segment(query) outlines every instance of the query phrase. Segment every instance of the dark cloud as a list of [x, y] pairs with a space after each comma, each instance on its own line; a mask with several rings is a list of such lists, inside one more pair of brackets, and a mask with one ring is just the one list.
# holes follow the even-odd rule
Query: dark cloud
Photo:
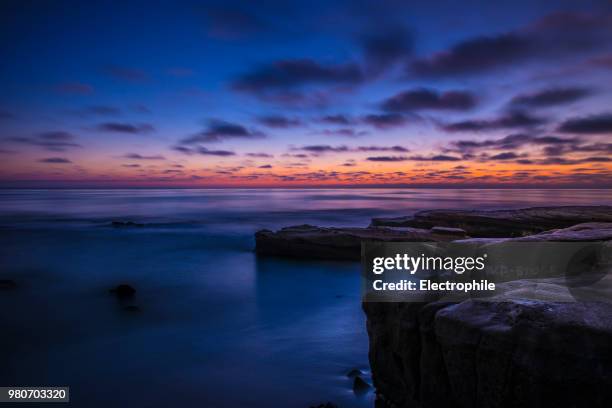
[[344, 115], [338, 114], [334, 115], [329, 115], [323, 116], [320, 120], [321, 122], [330, 124], [339, 125], [349, 125], [353, 123], [353, 121], [348, 117]]
[[441, 110], [457, 110], [462, 111], [472, 109], [476, 104], [476, 99], [472, 93], [464, 91], [449, 91], [440, 93], [434, 90], [425, 88], [420, 88], [399, 93], [394, 96], [387, 99], [381, 103], [381, 109], [392, 112], [409, 112], [422, 109]]
[[84, 95], [93, 94], [94, 90], [93, 86], [85, 83], [77, 82], [67, 82], [59, 84], [55, 88], [56, 92], [61, 94], [78, 95]]
[[39, 162], [43, 163], [58, 164], [68, 164], [72, 162], [68, 159], [59, 157], [51, 157], [49, 158], [40, 159]]
[[393, 146], [389, 147], [381, 146], [360, 146], [355, 149], [356, 151], [363, 152], [399, 152], [403, 153], [405, 152], [409, 152], [409, 149], [406, 148], [401, 146]]
[[154, 131], [154, 127], [149, 124], [136, 124], [113, 122], [108, 122], [102, 123], [95, 128], [100, 131], [119, 133], [141, 134], [148, 133]]
[[264, 165], [258, 166], [258, 168], [263, 169], [271, 169], [273, 166], [269, 164]]
[[68, 132], [62, 131], [50, 131], [46, 132], [43, 132], [32, 137], [12, 137], [4, 139], [7, 142], [41, 147], [47, 150], [59, 152], [60, 151], [64, 151], [68, 149], [82, 147], [79, 144], [74, 142], [75, 136]]
[[180, 143], [185, 144], [219, 142], [228, 139], [251, 139], [264, 138], [265, 134], [256, 130], [248, 129], [242, 125], [220, 120], [211, 120], [207, 128], [199, 133], [184, 139]]
[[499, 139], [488, 139], [479, 141], [473, 140], [460, 140], [451, 142], [451, 148], [446, 149], [449, 151], [470, 152], [469, 151], [485, 148], [504, 149], [515, 149], [528, 144], [539, 145], [574, 145], [583, 141], [577, 138], [562, 138], [554, 136], [535, 136], [524, 134], [512, 134]]
[[510, 160], [519, 158], [520, 156], [513, 152], [504, 152], [497, 154], [490, 157], [491, 160]]
[[586, 97], [592, 93], [591, 90], [584, 88], [555, 88], [540, 91], [535, 93], [519, 95], [513, 98], [510, 103], [512, 106], [523, 107], [535, 107], [533, 108], [561, 105], [577, 101]]
[[397, 25], [393, 25], [389, 27], [384, 27], [380, 25], [375, 25], [371, 31], [360, 36], [359, 41], [364, 53], [365, 62], [374, 69], [387, 69], [389, 65], [407, 58], [412, 54], [414, 47], [414, 39], [411, 31], [403, 26]]
[[351, 128], [343, 128], [339, 129], [325, 129], [319, 132], [313, 132], [318, 133], [328, 136], [335, 136], [354, 137], [358, 137], [365, 136], [369, 134], [369, 132], [363, 130], [359, 130]]
[[484, 120], [469, 120], [443, 125], [443, 129], [449, 132], [456, 132], [477, 131], [512, 128], [533, 127], [547, 123], [546, 119], [530, 115], [523, 112], [512, 112], [503, 115], [497, 118]]
[[123, 164], [122, 167], [129, 168], [139, 168], [142, 167], [138, 164]]
[[612, 113], [604, 113], [602, 114], [583, 117], [569, 119], [565, 121], [559, 126], [558, 131], [566, 133], [589, 134], [607, 134], [612, 133]]
[[343, 145], [341, 146], [319, 145], [310, 145], [308, 146], [304, 146], [293, 150], [300, 150], [309, 152], [313, 153], [317, 153], [340, 152], [348, 152], [349, 148]]
[[107, 75], [120, 80], [130, 82], [142, 82], [147, 80], [148, 78], [147, 74], [143, 71], [136, 69], [131, 68], [117, 65], [109, 65], [103, 68], [103, 72]]
[[362, 121], [367, 124], [380, 129], [384, 129], [401, 126], [408, 122], [408, 118], [402, 114], [394, 113], [388, 113], [386, 114], [374, 114], [366, 115], [361, 118]]
[[123, 157], [128, 159], [137, 160], [165, 160], [165, 157], [160, 155], [149, 155], [149, 156], [136, 153], [126, 153]]
[[102, 116], [115, 116], [121, 114], [121, 109], [117, 107], [106, 105], [93, 105], [91, 106], [85, 107], [82, 111], [83, 114], [88, 114]]
[[257, 118], [258, 122], [265, 126], [273, 128], [288, 128], [302, 126], [302, 121], [296, 118], [291, 118], [279, 115], [270, 115], [268, 116], [264, 116]]
[[233, 6], [235, 7], [207, 7], [206, 11], [208, 27], [208, 33], [213, 37], [225, 40], [232, 40], [239, 39], [268, 30], [270, 27], [263, 19], [252, 12]]
[[198, 154], [203, 155], [224, 157], [231, 156], [235, 156], [236, 154], [235, 152], [226, 150], [211, 150], [203, 146], [196, 146], [192, 148], [187, 147], [183, 146], [176, 146], [172, 148], [179, 152], [186, 154]]
[[406, 161], [410, 159], [404, 156], [372, 156], [374, 157], [369, 157], [365, 160], [371, 161], [382, 162], [397, 162]]
[[480, 73], [526, 61], [537, 60], [548, 62], [552, 59], [583, 54], [608, 45], [612, 25], [609, 16], [605, 14], [567, 13], [554, 13], [530, 25], [518, 30], [495, 36], [484, 36], [473, 38], [457, 43], [449, 49], [414, 61], [409, 66], [409, 72], [420, 76], [432, 77], [454, 76]]
[[237, 78], [232, 84], [234, 89], [241, 91], [256, 93], [264, 93], [276, 90], [284, 90], [309, 85], [354, 85], [364, 81], [364, 76], [359, 66], [355, 64], [324, 65], [312, 60], [302, 59], [300, 60], [285, 60], [277, 61], [271, 64], [259, 67]]
[[459, 161], [463, 159], [457, 157], [446, 155], [421, 156], [419, 155], [417, 156], [410, 156], [408, 159], [412, 161], [424, 161], [445, 162]]
[[254, 158], [273, 158], [274, 156], [270, 154], [264, 153], [246, 153], [246, 156]]

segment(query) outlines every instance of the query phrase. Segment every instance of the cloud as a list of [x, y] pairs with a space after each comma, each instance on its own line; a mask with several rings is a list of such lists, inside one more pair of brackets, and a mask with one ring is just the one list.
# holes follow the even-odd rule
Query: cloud
[[418, 155], [416, 156], [411, 156], [406, 159], [413, 161], [424, 161], [445, 162], [459, 161], [463, 159], [457, 157], [445, 155], [439, 155], [427, 156], [429, 157], [423, 156]]
[[379, 129], [386, 129], [394, 127], [402, 126], [408, 121], [407, 117], [401, 114], [395, 113], [387, 113], [385, 114], [371, 114], [363, 116], [361, 120], [365, 123]]
[[375, 156], [373, 157], [369, 157], [365, 160], [371, 161], [382, 162], [397, 162], [406, 161], [410, 159], [404, 156]]
[[321, 131], [312, 132], [315, 134], [322, 134], [328, 136], [335, 136], [354, 137], [358, 137], [365, 136], [369, 134], [369, 132], [362, 130], [358, 130], [351, 128], [342, 128], [338, 129], [325, 129]]
[[337, 115], [329, 115], [323, 116], [320, 120], [320, 122], [329, 124], [340, 125], [349, 125], [353, 123], [353, 122], [350, 118], [345, 115], [339, 114], [335, 114]]
[[490, 157], [491, 160], [507, 160], [516, 159], [522, 156], [520, 156], [513, 152], [503, 152], [501, 153], [500, 153]]
[[148, 80], [148, 75], [144, 71], [127, 67], [116, 65], [109, 65], [103, 68], [103, 72], [109, 76], [113, 77], [113, 78], [128, 82], [142, 82]]
[[587, 134], [607, 134], [612, 133], [612, 113], [604, 113], [600, 114], [583, 117], [569, 119], [565, 121], [559, 126], [558, 131], [564, 133]]
[[449, 49], [411, 62], [408, 67], [410, 73], [425, 77], [436, 77], [470, 75], [510, 66], [514, 64], [534, 60], [548, 62], [552, 59], [583, 54], [604, 47], [608, 44], [612, 26], [611, 17], [605, 14], [571, 13], [560, 12], [551, 14], [529, 25], [517, 30], [494, 36], [480, 36], [457, 43]]
[[17, 117], [14, 113], [4, 110], [0, 109], [0, 120], [7, 120], [14, 119]]
[[269, 164], [264, 165], [258, 166], [258, 168], [263, 169], [271, 169], [273, 166]]
[[[350, 148], [345, 145], [332, 146], [330, 145], [310, 145], [291, 149], [294, 150], [299, 150], [317, 154], [326, 153], [334, 153], [357, 152], [395, 152], [400, 153], [409, 152], [409, 149], [401, 146], [361, 146]], [[297, 157], [297, 155], [292, 155], [293, 157]]]
[[148, 133], [154, 131], [154, 127], [149, 124], [136, 124], [113, 122], [100, 123], [102, 124], [97, 125], [96, 129], [100, 131], [119, 133], [141, 134]]
[[534, 116], [521, 112], [512, 112], [493, 119], [479, 120], [467, 120], [444, 125], [441, 127], [448, 132], [455, 132], [478, 131], [500, 129], [526, 127], [531, 127], [543, 124], [547, 122], [546, 119]]
[[123, 157], [128, 159], [137, 160], [165, 160], [165, 157], [160, 155], [149, 155], [149, 156], [136, 153], [126, 153]]
[[394, 96], [387, 99], [381, 103], [381, 108], [386, 111], [393, 112], [409, 112], [422, 109], [439, 110], [454, 110], [463, 111], [471, 109], [476, 106], [476, 99], [472, 93], [464, 91], [449, 91], [440, 93], [434, 90], [425, 88], [420, 88], [399, 93]]
[[207, 7], [207, 22], [208, 34], [213, 37], [224, 40], [234, 40], [239, 39], [268, 30], [271, 27], [264, 20], [252, 12], [228, 5], [228, 7]]
[[73, 95], [86, 95], [93, 94], [94, 90], [93, 86], [85, 83], [79, 82], [66, 82], [60, 84], [55, 87], [55, 91], [60, 94]]
[[519, 95], [513, 98], [510, 103], [512, 106], [519, 107], [530, 107], [534, 108], [554, 106], [566, 104], [582, 99], [588, 96], [592, 93], [591, 90], [584, 88], [554, 88], [540, 91], [535, 93]]
[[506, 149], [515, 149], [529, 144], [538, 145], [574, 145], [583, 141], [577, 138], [562, 138], [554, 136], [535, 136], [524, 134], [512, 134], [499, 139], [488, 139], [479, 141], [473, 140], [459, 140], [451, 142], [451, 147], [446, 150], [453, 151], [468, 152], [474, 150], [485, 148]]
[[351, 63], [335, 65], [324, 65], [310, 59], [298, 59], [294, 60], [280, 60], [267, 65], [261, 66], [237, 78], [232, 85], [234, 89], [245, 92], [256, 93], [268, 93], [272, 91], [284, 90], [301, 87], [307, 85], [354, 85], [363, 82], [364, 75], [359, 66]]
[[254, 158], [271, 158], [275, 157], [271, 154], [263, 153], [246, 153], [246, 156]]
[[47, 158], [41, 159], [38, 161], [41, 163], [60, 164], [68, 164], [72, 162], [68, 159], [59, 157], [49, 157], [51, 158]]
[[388, 68], [390, 64], [403, 60], [411, 56], [414, 48], [414, 39], [410, 30], [403, 26], [398, 25], [386, 26], [375, 25], [371, 32], [362, 34], [358, 40], [363, 50], [365, 60], [368, 65], [376, 70]]
[[64, 151], [68, 149], [82, 147], [79, 144], [74, 142], [75, 136], [68, 132], [62, 131], [46, 131], [38, 134], [32, 137], [12, 137], [4, 139], [6, 141], [12, 143], [22, 144], [40, 147], [50, 151]]
[[317, 153], [340, 152], [348, 152], [349, 148], [343, 145], [341, 146], [319, 145], [310, 145], [297, 148], [293, 150], [300, 150], [309, 152], [313, 153]]
[[246, 128], [242, 125], [225, 121], [215, 119], [210, 121], [206, 129], [194, 135], [182, 140], [180, 144], [189, 144], [202, 143], [219, 142], [228, 139], [253, 139], [264, 138], [266, 135], [262, 132]]
[[173, 149], [184, 154], [196, 154], [212, 156], [221, 156], [219, 157], [235, 156], [236, 154], [235, 152], [226, 150], [211, 150], [203, 146], [196, 146], [192, 148], [183, 146], [174, 146]]
[[389, 147], [381, 146], [361, 146], [356, 148], [355, 150], [361, 152], [409, 152], [409, 149], [405, 148], [406, 147], [399, 146], [394, 146]]
[[142, 166], [138, 164], [123, 164], [122, 167], [129, 168], [139, 168]]
[[297, 127], [302, 125], [302, 123], [299, 119], [295, 118], [289, 118], [284, 116], [278, 115], [270, 115], [268, 116], [264, 116], [257, 118], [258, 122], [265, 126], [272, 128], [286, 128]]
[[115, 116], [121, 114], [121, 109], [117, 107], [106, 105], [91, 105], [93, 106], [88, 106], [82, 109], [81, 113], [87, 115], [110, 116]]

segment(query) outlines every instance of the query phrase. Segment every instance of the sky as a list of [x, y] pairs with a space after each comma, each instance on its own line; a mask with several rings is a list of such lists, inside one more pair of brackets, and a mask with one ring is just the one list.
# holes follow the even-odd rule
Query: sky
[[293, 187], [328, 186], [521, 187], [612, 188], [612, 3], [608, 1], [336, 1], [81, 1], [3, 1], [0, 9], [0, 187]]

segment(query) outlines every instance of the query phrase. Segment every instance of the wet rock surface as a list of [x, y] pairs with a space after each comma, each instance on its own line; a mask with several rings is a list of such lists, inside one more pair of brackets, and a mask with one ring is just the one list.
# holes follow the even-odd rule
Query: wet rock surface
[[580, 223], [601, 222], [608, 223], [612, 222], [612, 206], [565, 206], [561, 207], [538, 207], [509, 210], [428, 210], [418, 212], [412, 216], [393, 218], [373, 218], [371, 226], [378, 226], [426, 228], [441, 227], [462, 228], [469, 235], [473, 237], [516, 237], [534, 234], [553, 229], [566, 228]]
[[449, 241], [457, 237], [444, 233], [438, 233], [428, 230], [416, 228], [327, 228], [308, 225], [302, 225], [284, 228], [276, 232], [267, 230], [258, 231], [255, 236], [257, 254], [272, 255], [314, 259], [360, 260], [361, 251], [361, 242], [365, 240], [383, 242], [424, 242], [429, 241], [436, 242]]

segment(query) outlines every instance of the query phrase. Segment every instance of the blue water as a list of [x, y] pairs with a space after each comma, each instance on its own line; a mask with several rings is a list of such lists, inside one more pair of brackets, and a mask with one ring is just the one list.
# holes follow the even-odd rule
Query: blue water
[[[306, 407], [330, 400], [344, 407], [373, 407], [373, 392], [357, 398], [345, 373], [356, 367], [368, 373], [367, 336], [360, 300], [359, 265], [353, 263], [302, 261], [257, 257], [253, 252], [255, 230], [299, 224], [367, 226], [371, 217], [404, 215], [426, 208], [509, 208], [540, 205], [579, 205], [612, 204], [611, 190], [472, 190], [346, 189], [342, 190], [0, 190], [0, 279], [14, 279], [18, 288], [0, 290], [0, 385], [70, 385], [73, 407], [139, 406], [154, 407]], [[108, 293], [109, 288], [125, 281], [138, 289], [134, 301], [120, 302]], [[147, 227], [118, 229], [107, 225], [114, 220], [143, 222]], [[140, 307], [140, 313], [123, 310], [128, 303]]]

